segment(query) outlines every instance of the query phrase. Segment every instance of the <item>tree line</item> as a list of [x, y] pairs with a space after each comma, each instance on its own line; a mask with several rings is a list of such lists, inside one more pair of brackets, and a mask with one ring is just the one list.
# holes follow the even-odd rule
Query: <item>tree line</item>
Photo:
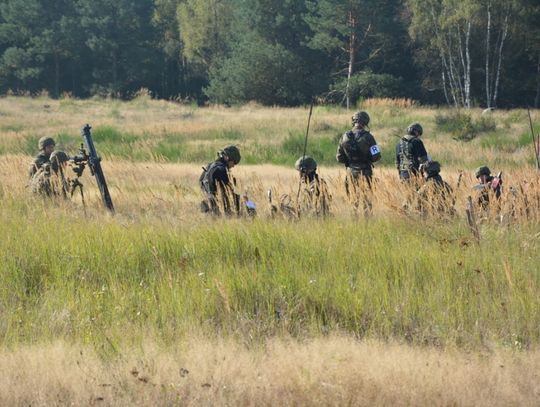
[[157, 98], [191, 100], [201, 103], [237, 104], [252, 101], [267, 105], [296, 105], [308, 103], [314, 99], [353, 107], [362, 97], [401, 97], [431, 104], [446, 104], [461, 107], [507, 107], [540, 106], [540, 5], [537, 0], [0, 0], [0, 93], [34, 94], [44, 90], [54, 97], [69, 94], [77, 97], [102, 96], [129, 98], [142, 88], [147, 89]]

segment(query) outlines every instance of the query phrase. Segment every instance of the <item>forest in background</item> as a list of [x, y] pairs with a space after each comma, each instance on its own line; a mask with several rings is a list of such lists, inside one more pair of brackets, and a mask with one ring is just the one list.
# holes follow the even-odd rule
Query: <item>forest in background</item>
[[230, 105], [253, 101], [265, 105], [293, 106], [307, 104], [313, 99], [354, 107], [362, 99], [375, 97], [406, 98], [425, 104], [506, 108], [530, 106], [538, 107], [540, 102], [540, 5], [534, 0], [180, 0], [0, 0], [0, 94], [36, 94], [45, 92], [55, 98], [67, 94], [73, 97], [84, 98], [97, 95], [128, 99], [143, 90], [155, 98]]

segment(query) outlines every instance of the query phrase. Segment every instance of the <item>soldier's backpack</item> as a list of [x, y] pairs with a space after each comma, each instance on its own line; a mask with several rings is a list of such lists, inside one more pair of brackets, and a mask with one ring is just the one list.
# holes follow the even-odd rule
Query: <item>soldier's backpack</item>
[[209, 163], [206, 167], [202, 167], [203, 171], [199, 178], [199, 184], [203, 192], [207, 194], [211, 194], [216, 192], [213, 185], [213, 180], [214, 172], [220, 167], [227, 167], [224, 163], [220, 161], [216, 161]]
[[[351, 163], [369, 163], [377, 161], [380, 159], [380, 151], [376, 145], [372, 146], [370, 144], [370, 133], [364, 130], [357, 132], [350, 131], [346, 133], [346, 140], [344, 140], [343, 147], [348, 158]], [[374, 152], [373, 149], [377, 149]]]

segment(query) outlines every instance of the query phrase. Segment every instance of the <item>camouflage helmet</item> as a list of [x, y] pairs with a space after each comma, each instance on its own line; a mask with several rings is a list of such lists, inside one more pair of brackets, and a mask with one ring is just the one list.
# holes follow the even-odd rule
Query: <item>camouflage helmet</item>
[[53, 138], [44, 136], [39, 139], [38, 144], [39, 150], [44, 150], [45, 148], [46, 147], [50, 145], [55, 146], [55, 142]]
[[416, 135], [420, 136], [423, 134], [423, 130], [422, 126], [418, 123], [414, 123], [410, 125], [409, 125], [407, 129], [407, 134], [410, 135]]
[[359, 111], [359, 112], [354, 113], [352, 117], [352, 121], [353, 125], [357, 123], [363, 124], [364, 125], [368, 125], [370, 121], [370, 118], [367, 112], [363, 111]]
[[55, 151], [51, 154], [50, 158], [51, 166], [54, 171], [58, 171], [59, 165], [62, 164], [67, 163], [65, 162], [69, 161], [69, 157], [65, 152], [61, 151]]
[[485, 166], [481, 166], [477, 168], [475, 174], [476, 178], [478, 178], [483, 175], [490, 176], [491, 174], [489, 167]]
[[296, 170], [307, 174], [315, 172], [317, 168], [317, 164], [315, 160], [311, 157], [309, 156], [304, 156], [306, 157], [301, 157], [296, 161], [295, 166]]
[[228, 146], [227, 146], [219, 153], [220, 157], [223, 157], [229, 160], [231, 160], [236, 164], [240, 163], [241, 157], [240, 152], [238, 148], [234, 145], [230, 145]]
[[440, 163], [437, 161], [429, 161], [423, 164], [422, 163], [422, 167], [423, 171], [429, 175], [435, 175], [439, 173], [441, 169]]

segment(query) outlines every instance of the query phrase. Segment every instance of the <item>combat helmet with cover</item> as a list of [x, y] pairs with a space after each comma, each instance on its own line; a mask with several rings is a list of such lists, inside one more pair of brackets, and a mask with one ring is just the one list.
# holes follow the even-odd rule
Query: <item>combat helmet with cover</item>
[[53, 145], [51, 146], [55, 146], [55, 142], [53, 138], [51, 137], [43, 136], [45, 137], [41, 137], [38, 142], [38, 146], [39, 150], [43, 150], [48, 146]]
[[237, 164], [240, 162], [241, 158], [240, 152], [238, 148], [234, 145], [229, 145], [219, 152], [218, 151], [218, 156], [223, 159], [230, 160]]
[[478, 178], [483, 175], [488, 176], [492, 175], [491, 174], [489, 167], [485, 166], [481, 166], [477, 168], [475, 174], [476, 178]]
[[311, 157], [306, 155], [307, 156], [301, 157], [296, 161], [295, 166], [296, 170], [302, 172], [300, 173], [309, 174], [315, 172], [317, 169], [317, 164], [315, 160]]
[[364, 111], [358, 111], [360, 112], [355, 112], [352, 117], [352, 124], [354, 125], [358, 123], [364, 125], [368, 125], [370, 121], [370, 118], [368, 113]]
[[440, 163], [437, 161], [429, 161], [421, 165], [421, 170], [425, 172], [428, 176], [433, 176], [439, 174], [441, 169]]
[[422, 126], [418, 123], [414, 123], [410, 125], [409, 125], [407, 129], [407, 134], [409, 135], [416, 136], [420, 136], [423, 134], [423, 130]]

